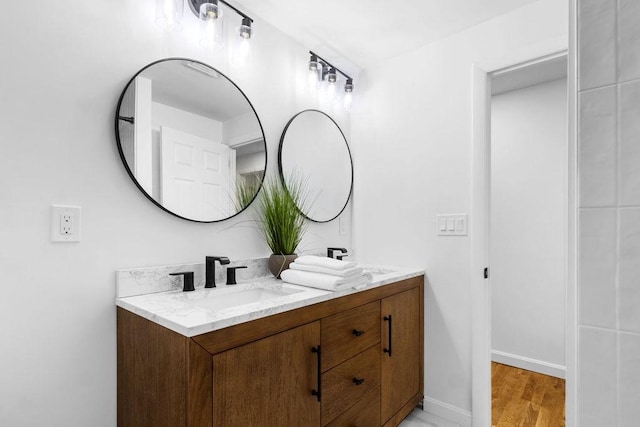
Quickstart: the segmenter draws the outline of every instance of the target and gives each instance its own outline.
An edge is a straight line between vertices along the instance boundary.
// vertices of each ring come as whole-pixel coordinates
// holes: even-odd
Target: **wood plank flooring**
[[[565,427],[565,380],[521,369],[497,363],[492,362],[492,427]]]

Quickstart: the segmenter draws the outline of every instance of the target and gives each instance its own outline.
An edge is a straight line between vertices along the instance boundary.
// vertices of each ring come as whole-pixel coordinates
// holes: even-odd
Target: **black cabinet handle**
[[[360,378],[354,377],[353,379],[353,383],[357,386],[358,386],[364,383],[365,379],[364,378]]]
[[[322,387],[321,380],[321,346],[319,345],[316,347],[312,347],[311,351],[317,354],[317,389],[312,390],[311,394],[317,397],[317,401],[320,402],[321,400],[321,385]]]
[[[384,348],[383,352],[388,354],[390,358],[392,355],[392,316],[391,314],[387,316],[384,316],[384,321],[388,321],[388,348]]]
[[[362,330],[353,329],[352,333],[357,337],[358,337],[364,334],[366,332]]]

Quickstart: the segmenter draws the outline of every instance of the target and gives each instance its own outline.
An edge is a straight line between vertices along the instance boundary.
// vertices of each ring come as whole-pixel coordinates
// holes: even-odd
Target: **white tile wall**
[[[616,0],[580,0],[578,5],[579,33],[579,42],[578,49],[581,60],[579,67],[579,89],[584,90],[614,83],[616,79],[615,54],[615,35],[616,17],[615,12]]]
[[[619,411],[619,426],[637,426],[640,422],[640,335],[627,333],[619,333],[619,370],[620,374],[618,379],[619,383],[619,401],[618,405]]]
[[[579,169],[588,172],[579,174],[579,199],[581,207],[614,206],[616,201],[616,160],[617,154],[616,145],[616,111],[617,99],[615,85],[580,93],[579,108],[580,119],[579,132],[580,144],[578,149],[579,163]]]
[[[617,382],[616,363],[617,333],[611,330],[599,329],[587,327],[579,327],[579,353],[581,357],[578,372],[580,380],[578,391],[580,407],[580,412],[578,418],[578,427],[594,427],[615,426],[617,408],[616,395]]]
[[[640,0],[578,0],[579,109],[578,162],[579,203],[578,264],[579,341],[578,366],[578,425],[582,427],[599,426],[636,427],[640,424],[640,23]]]
[[[604,209],[581,209],[579,220],[581,225],[579,239],[581,243],[579,258],[579,276],[581,285],[579,289],[579,319],[581,324],[586,325],[612,328],[616,328],[616,290],[615,285],[616,265],[616,228],[616,211],[613,207]]]
[[[640,78],[640,2],[637,0],[619,0],[618,27],[618,81],[627,81]]]
[[[626,331],[630,331],[640,333],[640,208],[622,208],[619,213],[620,217],[619,268],[619,290],[618,294],[619,302],[619,329]]]
[[[619,103],[620,107],[619,128],[620,161],[619,166],[619,184],[620,204],[625,206],[640,205],[640,174],[638,170],[640,167],[640,101],[640,81],[634,81],[619,86]]]

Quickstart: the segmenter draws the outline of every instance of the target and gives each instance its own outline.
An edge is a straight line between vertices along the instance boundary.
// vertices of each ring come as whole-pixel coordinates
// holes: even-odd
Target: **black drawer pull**
[[[321,400],[321,346],[319,345],[316,347],[312,347],[311,351],[317,354],[317,389],[312,390],[311,393],[312,395],[317,397],[317,401],[320,402]]]
[[[358,337],[364,334],[366,332],[362,330],[353,329],[352,333],[357,337]]]
[[[364,383],[365,379],[364,378],[360,378],[354,377],[353,379],[353,383],[357,386],[358,386]]]
[[[388,353],[389,357],[393,356],[392,355],[392,316],[391,314],[387,316],[384,316],[383,320],[388,322],[388,348],[384,348],[383,351],[384,353]]]

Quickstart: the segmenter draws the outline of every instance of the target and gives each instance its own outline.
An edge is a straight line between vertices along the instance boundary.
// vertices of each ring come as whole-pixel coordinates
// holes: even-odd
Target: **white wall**
[[[228,67],[226,59],[201,49],[192,30],[196,18],[185,9],[185,31],[166,35],[154,26],[155,3],[150,0],[51,1],[44,7],[25,8],[19,2],[5,2],[0,18],[0,50],[4,55],[0,81],[0,139],[2,146],[0,169],[0,268],[3,296],[0,300],[0,426],[116,426],[116,375],[115,270],[121,268],[203,261],[205,255],[222,254],[234,259],[269,255],[255,230],[240,223],[251,218],[246,212],[230,221],[214,224],[191,223],[165,213],[148,201],[131,182],[118,156],[113,128],[116,103],[125,84],[141,67],[157,59],[173,56],[188,57],[209,63],[233,79],[252,101],[264,127],[269,153],[269,175],[277,173],[276,154],[280,135],[289,118],[302,109],[317,107],[315,100],[297,91],[296,82],[305,80],[309,51],[256,17],[253,65],[245,70]],[[50,205],[54,203],[82,205],[82,242],[75,244],[54,244],[49,241]],[[350,235],[339,235],[336,221],[326,224],[313,224],[301,250],[351,245]],[[349,136],[349,116],[338,112],[330,112]]]
[[[492,97],[491,114],[491,193],[490,249],[492,317],[492,342],[493,360],[539,372],[565,377],[565,265],[564,242],[567,234],[565,177],[567,173],[567,87],[566,78],[506,93]]]
[[[583,427],[602,426],[635,427],[640,417],[640,122],[640,25],[640,1],[578,0],[578,188],[578,426]]]
[[[425,407],[455,418],[464,423],[470,422],[471,398],[471,354],[470,245],[467,237],[436,237],[435,214],[470,212],[471,201],[472,67],[475,62],[488,70],[566,49],[568,36],[568,5],[556,0],[542,0],[443,40],[402,55],[367,70],[358,81],[358,99],[354,101],[352,130],[355,168],[354,209],[354,243],[359,259],[379,263],[420,266],[426,270],[425,309]]]

